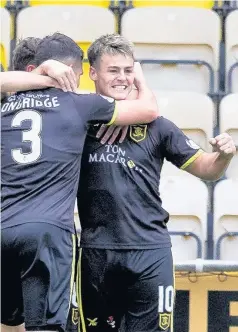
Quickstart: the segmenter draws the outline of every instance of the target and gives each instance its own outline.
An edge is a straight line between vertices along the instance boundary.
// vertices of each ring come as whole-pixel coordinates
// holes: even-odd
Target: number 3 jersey
[[[45,222],[53,224],[70,231],[74,233],[73,218],[74,207],[78,183],[81,158],[84,142],[89,124],[100,122],[107,123],[112,119],[115,107],[115,102],[110,102],[98,95],[93,94],[87,95],[79,95],[72,93],[65,93],[57,89],[47,89],[15,94],[5,99],[1,106],[1,123],[2,127],[1,144],[2,211],[1,216],[2,228],[9,227],[28,222]]]
[[[81,237],[81,246],[88,248],[119,249],[143,249],[167,247],[171,245],[166,225],[169,215],[162,207],[159,191],[160,175],[164,158],[180,168],[185,168],[203,152],[199,147],[186,136],[170,121],[160,116],[157,120],[148,125],[140,125],[130,126],[129,132],[126,139],[122,144],[104,145],[94,138],[100,126],[90,126],[87,137],[83,154],[81,168],[81,174],[78,195],[78,207],[82,230]]]

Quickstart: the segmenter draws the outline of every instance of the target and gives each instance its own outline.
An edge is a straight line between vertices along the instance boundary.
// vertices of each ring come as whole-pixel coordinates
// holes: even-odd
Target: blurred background
[[[208,141],[210,137],[225,132],[230,133],[238,147],[238,1],[105,1],[55,0],[1,1],[1,71],[11,70],[12,53],[19,39],[31,36],[40,37],[59,31],[73,38],[86,52],[91,42],[102,34],[118,32],[134,42],[136,59],[141,62],[148,84],[154,92],[158,101],[161,114],[171,120],[206,151],[211,151]],[[204,182],[178,169],[166,162],[163,169],[160,190],[164,206],[170,213],[169,229],[172,239],[175,264],[177,293],[174,326],[174,332],[238,332],[238,152],[223,178],[216,182]],[[94,92],[94,87],[88,76],[89,62],[85,58],[84,65],[84,74],[80,82],[80,89]],[[75,221],[80,231],[77,212],[75,208]]]

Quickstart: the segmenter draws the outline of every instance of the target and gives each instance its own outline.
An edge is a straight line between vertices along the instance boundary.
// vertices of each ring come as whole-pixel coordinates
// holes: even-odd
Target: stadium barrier
[[[193,261],[179,262],[175,264],[176,295],[174,325],[174,332],[238,332],[238,261],[232,261],[206,260],[198,259]]]

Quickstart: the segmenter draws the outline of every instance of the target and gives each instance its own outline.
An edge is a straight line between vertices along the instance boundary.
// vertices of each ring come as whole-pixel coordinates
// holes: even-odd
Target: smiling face
[[[95,82],[96,92],[113,98],[117,100],[124,100],[132,90],[135,75],[134,74],[134,59],[130,56],[119,53],[114,55],[108,54],[103,54],[98,62],[94,67],[90,67],[90,78]]]

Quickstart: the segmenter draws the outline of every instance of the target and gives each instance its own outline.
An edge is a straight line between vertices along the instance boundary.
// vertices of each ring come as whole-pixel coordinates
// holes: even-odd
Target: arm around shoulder
[[[135,79],[134,83],[138,91],[138,96],[136,100],[125,100],[117,102],[117,115],[114,123],[117,125],[125,125],[145,123],[149,123],[155,120],[159,115],[158,105],[155,97],[151,90],[147,86],[143,73],[141,65],[137,61],[134,66],[135,74]]]
[[[139,94],[139,98],[136,100],[128,100],[118,101],[116,104],[117,111],[115,120],[113,124],[120,125],[126,125],[144,123],[149,123],[155,120],[159,115],[159,111],[157,102],[155,97],[151,91],[146,87],[144,87],[143,93]]]
[[[0,75],[1,92],[3,93],[21,91],[31,90],[52,87],[56,87],[57,85],[55,81],[51,78],[46,76],[39,75],[31,73],[18,71],[11,71],[7,72],[1,72]]]

